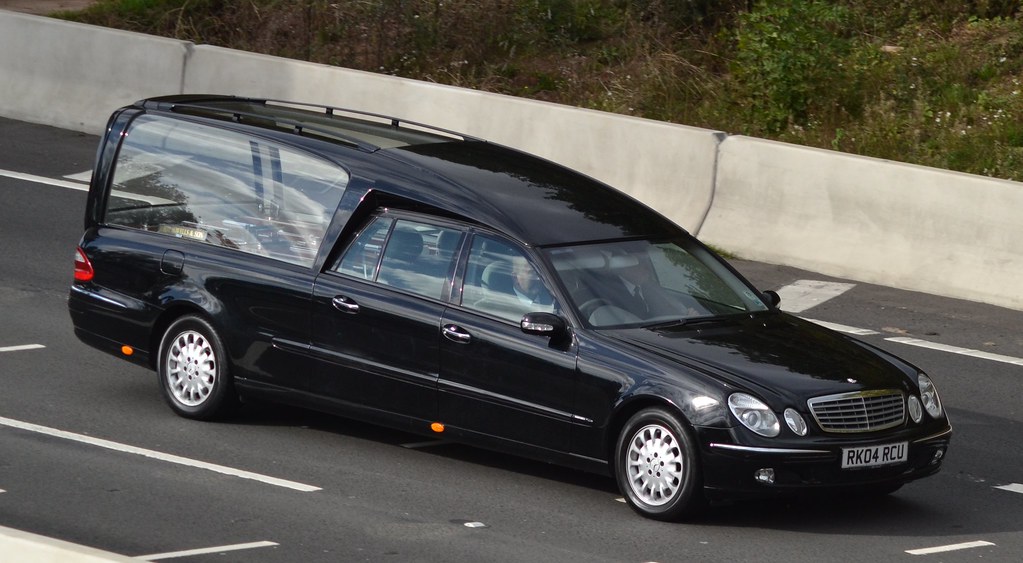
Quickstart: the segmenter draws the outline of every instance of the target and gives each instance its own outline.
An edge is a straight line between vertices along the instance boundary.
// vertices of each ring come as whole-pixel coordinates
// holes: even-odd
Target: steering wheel
[[[599,307],[611,305],[607,299],[600,297],[595,297],[584,302],[578,307],[584,318],[588,319]]]

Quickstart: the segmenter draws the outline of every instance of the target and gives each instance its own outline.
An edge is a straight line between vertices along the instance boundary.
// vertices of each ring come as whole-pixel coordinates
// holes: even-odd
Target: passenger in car
[[[525,305],[536,305],[541,307],[532,311],[547,310],[553,303],[553,298],[546,288],[533,268],[524,257],[516,256],[511,259],[512,290],[520,302]]]

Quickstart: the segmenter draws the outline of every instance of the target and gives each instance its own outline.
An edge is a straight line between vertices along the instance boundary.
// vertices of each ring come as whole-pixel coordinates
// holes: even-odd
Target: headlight
[[[918,384],[920,391],[920,397],[925,410],[931,417],[936,419],[940,417],[942,413],[942,407],[936,390],[932,382],[929,377],[923,374],[918,374]]]
[[[780,427],[778,419],[768,406],[758,399],[745,393],[734,393],[728,397],[728,405],[733,415],[745,426],[757,434],[767,437],[776,437],[780,431]]]

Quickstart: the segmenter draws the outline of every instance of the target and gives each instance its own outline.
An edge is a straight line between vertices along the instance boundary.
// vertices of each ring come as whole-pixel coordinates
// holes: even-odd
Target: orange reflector
[[[131,356],[134,352],[133,348],[129,346],[125,345],[120,349],[122,353],[127,356]]]
[[[440,433],[444,432],[445,428],[444,424],[437,422],[435,422],[431,424],[431,428],[434,432],[439,433]]]

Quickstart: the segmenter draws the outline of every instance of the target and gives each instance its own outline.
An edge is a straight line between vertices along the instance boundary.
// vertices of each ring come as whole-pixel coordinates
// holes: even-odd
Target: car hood
[[[841,334],[784,313],[768,313],[709,320],[697,320],[681,326],[659,330],[635,329],[611,331],[608,336],[648,351],[670,361],[698,368],[734,386],[745,387],[769,401],[771,393],[786,403],[802,403],[809,397],[871,389],[899,389],[908,392],[916,372],[911,366],[884,352]]]

